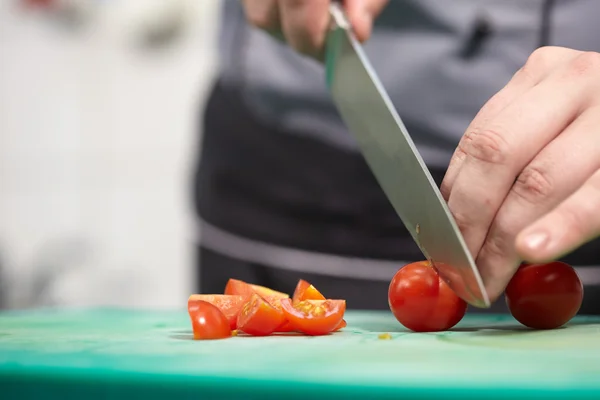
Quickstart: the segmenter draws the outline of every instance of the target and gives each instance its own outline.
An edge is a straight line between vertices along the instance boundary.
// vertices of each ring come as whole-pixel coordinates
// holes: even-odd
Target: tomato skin
[[[292,324],[286,319],[284,323],[280,327],[275,330],[276,333],[286,333],[295,332],[295,330]]]
[[[440,277],[429,261],[421,261],[408,264],[397,271],[390,284],[388,292],[388,302],[390,309],[397,320],[405,327],[416,332],[432,332],[448,330],[460,322],[466,312],[467,303],[456,295],[452,290]]]
[[[266,336],[272,334],[286,322],[283,311],[273,306],[259,295],[255,293],[250,298],[244,305],[238,316],[237,325],[239,330],[247,334],[255,336]]]
[[[334,332],[342,329],[346,327],[347,326],[347,322],[343,319],[342,320],[334,330],[333,330]]]
[[[195,306],[190,310],[188,310],[192,325],[194,337],[195,340],[204,340],[221,339],[231,337],[232,335],[229,322],[225,315],[221,312],[219,308],[208,302],[200,300],[195,302]]]
[[[514,318],[522,324],[532,329],[552,329],[557,328],[565,324],[575,316],[581,307],[584,292],[583,285],[574,268],[563,262],[556,261],[542,264],[524,264],[517,271],[507,286],[505,293],[506,302]]]
[[[237,317],[244,303],[244,297],[237,295],[204,294],[193,294],[188,299],[188,312],[192,313],[194,309],[198,308],[198,301],[205,301],[214,305],[222,311],[229,321],[231,330],[235,330],[237,327]]]
[[[334,331],[342,323],[346,305],[345,300],[307,300],[294,304],[290,298],[281,300],[282,307],[286,317],[289,322],[294,329],[305,334],[315,336],[328,334]]]

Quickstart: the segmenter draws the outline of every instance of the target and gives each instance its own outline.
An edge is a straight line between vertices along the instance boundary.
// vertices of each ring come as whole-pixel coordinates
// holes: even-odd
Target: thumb
[[[344,3],[347,14],[357,39],[361,42],[368,40],[371,35],[374,21],[384,9],[389,0],[345,0]]]

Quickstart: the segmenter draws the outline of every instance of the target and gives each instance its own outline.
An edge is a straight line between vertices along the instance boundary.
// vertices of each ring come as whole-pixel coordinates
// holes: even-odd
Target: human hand
[[[453,156],[441,190],[471,252],[474,256],[491,299],[498,298],[522,261],[543,262],[558,258],[600,235],[600,53],[578,51],[566,48],[546,47],[535,51],[507,85],[487,102],[469,126]]]
[[[329,7],[331,0],[242,0],[246,17],[251,24],[285,40],[291,47],[303,54],[317,58],[321,56],[330,20]],[[386,5],[389,0],[344,0],[344,7],[358,40],[362,42],[366,41],[371,34],[373,22]]]

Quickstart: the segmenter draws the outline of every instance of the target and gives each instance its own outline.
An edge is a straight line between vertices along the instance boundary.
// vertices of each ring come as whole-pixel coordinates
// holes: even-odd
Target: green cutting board
[[[193,341],[187,312],[148,312],[108,309],[89,310],[46,310],[0,314],[0,399],[63,399],[68,398],[155,399],[162,398],[219,399],[268,399],[273,398],[310,400],[339,398],[384,399],[422,399],[455,398],[491,399],[540,398],[600,399],[600,318],[578,317],[565,328],[548,331],[534,331],[523,328],[509,316],[469,315],[452,331],[432,334],[411,333],[402,328],[388,312],[347,312],[348,327],[341,332],[324,337],[282,336],[264,337],[238,337],[217,341]],[[381,340],[379,334],[391,333],[391,340]]]

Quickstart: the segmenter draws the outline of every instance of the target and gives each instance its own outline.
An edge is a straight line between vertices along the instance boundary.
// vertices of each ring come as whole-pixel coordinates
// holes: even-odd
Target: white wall
[[[10,307],[110,305],[150,307],[183,307],[192,287],[194,224],[190,198],[190,170],[193,166],[198,136],[198,118],[204,95],[213,76],[219,0],[140,0],[106,1],[80,0],[74,4],[85,5],[87,20],[80,28],[69,27],[44,11],[25,12],[16,7],[16,1],[2,0],[0,4],[0,265],[3,271],[2,284]],[[180,37],[160,48],[143,48],[136,40],[145,27],[160,26],[162,19],[169,15],[180,16],[184,28]]]

